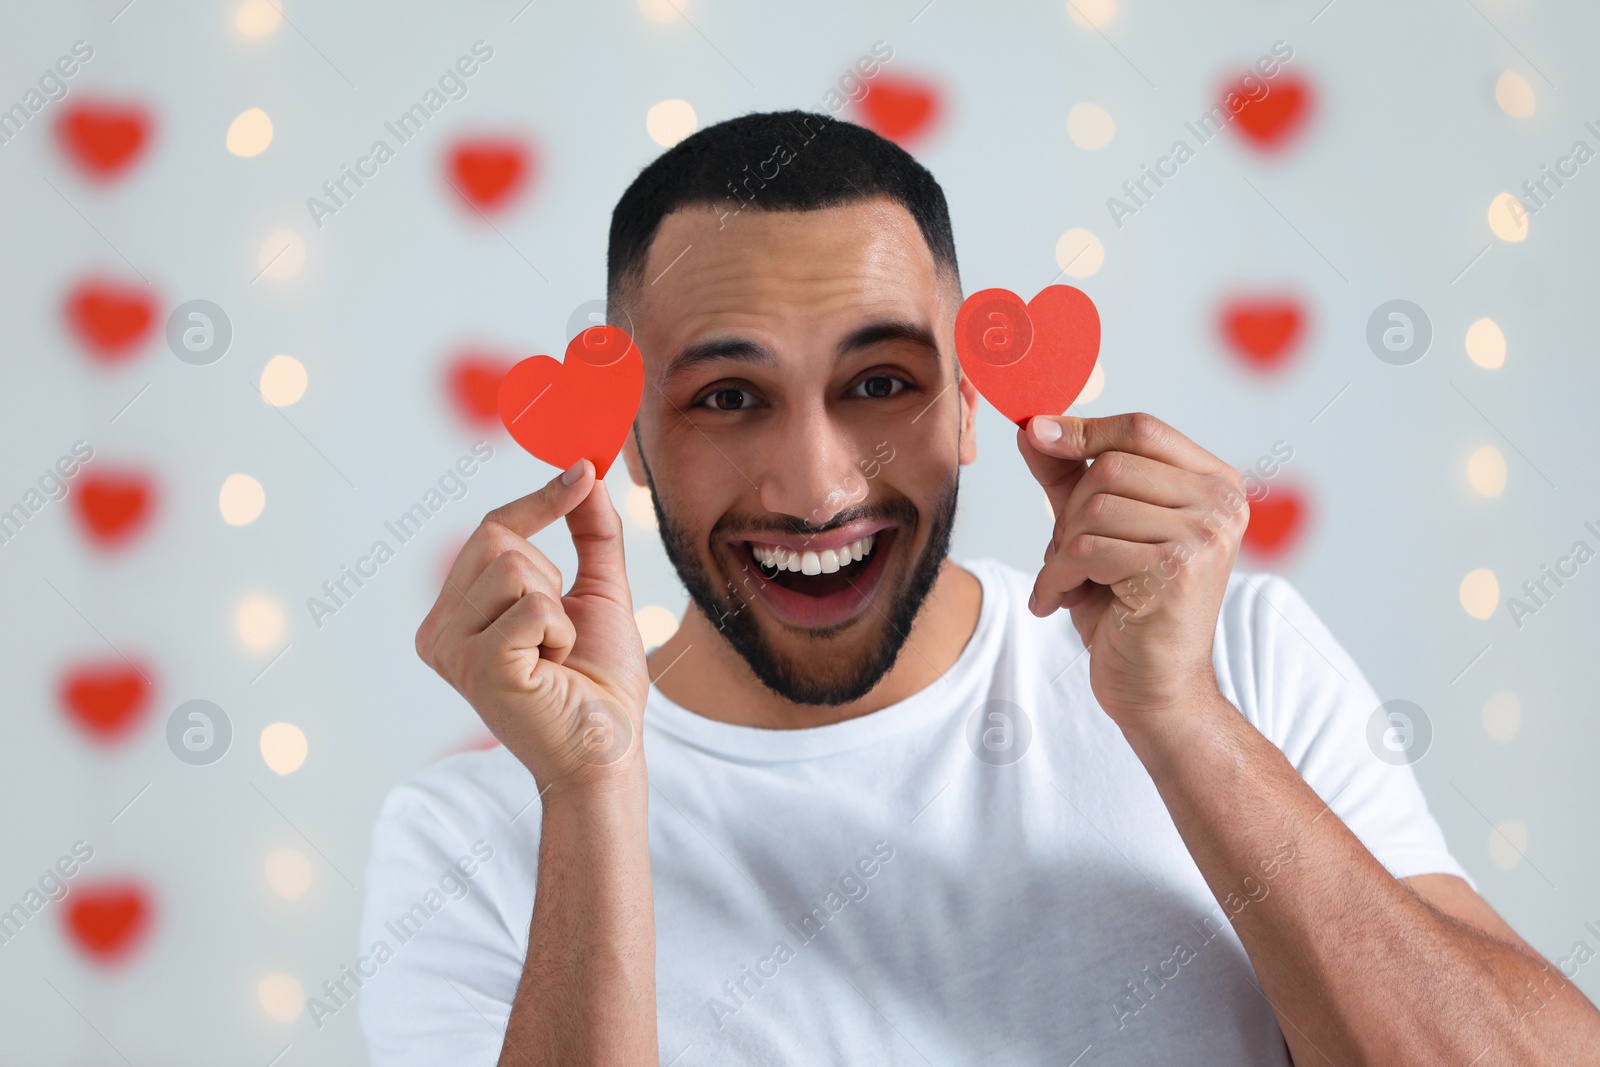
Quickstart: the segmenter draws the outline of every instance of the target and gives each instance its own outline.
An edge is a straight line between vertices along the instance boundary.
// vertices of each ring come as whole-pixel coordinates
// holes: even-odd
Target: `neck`
[[[732,724],[772,729],[794,729],[827,725],[871,713],[905,699],[935,682],[954,664],[976,629],[982,597],[981,585],[975,576],[946,558],[895,663],[867,694],[850,703],[831,706],[797,704],[768,689],[692,600],[675,635],[647,657],[651,681],[669,700],[703,717]]]

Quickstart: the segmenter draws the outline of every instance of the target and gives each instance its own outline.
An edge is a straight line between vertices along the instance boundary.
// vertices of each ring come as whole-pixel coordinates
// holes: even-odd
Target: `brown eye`
[[[869,398],[886,398],[896,394],[900,389],[905,387],[905,383],[897,378],[885,375],[878,375],[862,380],[855,388],[862,391],[858,394]]]
[[[745,402],[748,398],[744,390],[734,388],[726,388],[715,391],[706,398],[716,410],[739,410],[745,406]]]

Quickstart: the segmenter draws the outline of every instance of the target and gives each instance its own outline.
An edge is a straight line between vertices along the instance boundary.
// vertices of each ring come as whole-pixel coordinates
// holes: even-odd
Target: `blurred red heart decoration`
[[[465,350],[454,359],[447,370],[447,389],[458,414],[465,422],[474,427],[486,427],[498,424],[497,398],[502,381],[516,360],[480,350]]]
[[[1222,333],[1235,355],[1247,366],[1260,371],[1278,370],[1295,351],[1303,335],[1306,315],[1299,301],[1292,297],[1241,297],[1223,306],[1220,325]]]
[[[98,180],[109,180],[121,174],[137,161],[147,142],[151,124],[148,114],[140,107],[101,101],[80,100],[67,105],[56,124],[57,137],[65,153],[85,173]]]
[[[482,138],[457,142],[451,149],[448,158],[448,170],[451,182],[468,201],[482,211],[493,211],[507,206],[523,188],[532,170],[530,149],[522,141],[508,138]]]
[[[565,471],[581,458],[589,458],[602,479],[619,452],[638,409],[643,388],[643,365],[640,351],[626,332],[616,326],[600,325],[582,331],[568,344],[563,362],[541,354],[520,361],[504,376],[498,395],[499,417],[516,442],[532,455]]]
[[[1223,93],[1224,100],[1232,93],[1237,93],[1245,102],[1236,115],[1236,125],[1248,144],[1265,151],[1274,151],[1283,149],[1305,125],[1310,115],[1313,93],[1309,83],[1295,75],[1282,73],[1268,83],[1268,92],[1257,99],[1251,99],[1242,80],[1226,86]]]
[[[1023,427],[1031,416],[1064,414],[1082,390],[1095,366],[1100,344],[1100,319],[1092,300],[1078,288],[1051,284],[1026,304],[1013,292],[999,288],[977,291],[964,301],[955,320],[955,342],[962,369],[982,395],[1006,417]]]
[[[148,288],[123,284],[103,279],[91,278],[80,282],[67,296],[65,312],[69,325],[85,347],[95,358],[108,362],[119,360],[132,354],[148,338],[155,315],[155,300]]]
[[[139,884],[130,880],[79,886],[72,889],[66,904],[64,920],[69,937],[84,954],[97,963],[106,964],[119,961],[135,949],[149,930],[153,911],[148,892]]]
[[[80,525],[95,544],[103,548],[115,547],[129,540],[147,524],[153,511],[155,493],[152,481],[145,475],[135,472],[121,472],[102,469],[81,475],[72,497]]]
[[[930,131],[940,116],[942,107],[939,91],[932,83],[915,78],[880,73],[867,83],[868,93],[855,104],[862,117],[862,124],[882,136],[904,147],[919,140]]]
[[[151,692],[145,674],[135,666],[121,660],[93,664],[76,665],[68,669],[61,679],[59,694],[62,706],[68,718],[95,740],[103,742],[123,740],[143,718],[150,705]]]
[[[1248,523],[1242,539],[1242,548],[1253,556],[1264,559],[1276,559],[1288,554],[1298,542],[1306,527],[1309,508],[1304,495],[1291,485],[1273,486],[1267,498],[1251,503]]]

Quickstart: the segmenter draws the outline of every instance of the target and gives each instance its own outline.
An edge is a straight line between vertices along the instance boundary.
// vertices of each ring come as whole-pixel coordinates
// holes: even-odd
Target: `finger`
[[[595,480],[590,490],[566,517],[577,555],[577,572],[569,596],[598,596],[622,605],[632,612],[631,592],[628,585],[624,557],[623,530],[619,515],[611,502],[603,480]]]
[[[1138,543],[1159,544],[1180,538],[1187,529],[1188,519],[1185,512],[1110,493],[1096,492],[1089,494],[1077,508],[1068,507],[1053,544],[1081,533],[1088,533]]]
[[[1059,516],[1066,505],[1071,493],[1089,467],[1085,460],[1056,457],[1046,452],[1034,441],[1032,432],[1026,428],[1019,428],[1017,437],[1019,449],[1030,472],[1043,488],[1053,511]]]
[[[1041,569],[1036,579],[1029,609],[1039,617],[1048,615],[1063,605],[1066,595],[1086,581],[1108,586],[1147,574],[1157,566],[1163,557],[1164,546],[1125,541],[1088,533],[1080,533],[1067,540]]]
[[[553,587],[560,588],[561,573],[539,550],[528,543],[519,526],[525,528],[529,513],[542,508],[552,513],[551,521],[565,513],[581,499],[585,475],[581,474],[570,486],[562,480],[573,475],[576,465],[534,493],[488,513],[457,554],[434,605],[420,627],[417,636],[419,653],[436,643],[438,635],[454,614],[466,592],[486,567],[506,550],[518,551],[534,562]]]
[[[1156,460],[1121,451],[1110,451],[1100,455],[1091,463],[1084,477],[1078,481],[1068,502],[1068,509],[1082,505],[1084,500],[1097,493],[1110,493],[1167,508],[1181,508],[1195,506],[1210,499],[1213,493],[1212,476],[1196,473]]]
[[[527,557],[514,550],[508,550],[492,561],[466,591],[458,608],[443,629],[440,641],[462,643],[492,627],[498,618],[524,597],[531,594],[540,594],[559,599],[560,587],[550,584]]]
[[[490,643],[505,654],[521,655],[531,663],[541,659],[560,665],[566,660],[576,641],[576,628],[557,598],[535,592],[523,596],[496,620],[493,626],[473,640]]]
[[[527,539],[570,512],[588,495],[594,474],[593,464],[584,458],[540,489],[489,512],[484,521],[496,523]]]
[[[1213,473],[1228,467],[1222,461],[1159,419],[1142,412],[1099,418],[1085,418],[1073,416],[1037,416],[1029,421],[1029,433],[1037,448],[1052,456],[1068,460],[1085,460],[1111,450],[1133,453],[1201,473]]]

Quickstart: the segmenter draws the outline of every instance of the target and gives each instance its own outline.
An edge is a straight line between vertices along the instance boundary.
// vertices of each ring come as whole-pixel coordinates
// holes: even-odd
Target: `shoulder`
[[[383,800],[374,831],[374,859],[383,846],[418,845],[430,839],[448,851],[482,836],[485,828],[502,828],[514,821],[538,828],[537,787],[530,773],[501,745],[489,749],[456,754],[432,764],[392,788]]]

